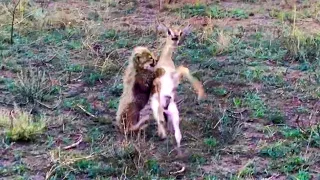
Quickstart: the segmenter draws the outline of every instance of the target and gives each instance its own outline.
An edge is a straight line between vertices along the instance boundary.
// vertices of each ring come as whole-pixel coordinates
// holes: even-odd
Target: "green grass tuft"
[[[14,110],[12,113],[8,111],[3,110],[0,114],[0,125],[3,129],[2,134],[3,134],[11,141],[16,141],[23,140],[25,141],[32,140],[38,135],[44,132],[46,124],[46,118],[42,116],[36,119],[34,119],[34,118],[30,113],[23,111],[16,106],[15,106]]]

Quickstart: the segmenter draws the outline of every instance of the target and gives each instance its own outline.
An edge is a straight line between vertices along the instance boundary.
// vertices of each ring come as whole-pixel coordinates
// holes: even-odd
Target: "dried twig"
[[[94,118],[96,118],[96,116],[89,112],[85,109],[84,110],[84,106],[83,108],[80,104],[77,104],[77,108],[78,107],[88,115]]]
[[[48,109],[54,110],[55,109],[60,105],[62,101],[60,97],[59,100],[60,101],[56,104],[52,106],[48,105],[37,100],[36,101],[37,103],[47,108]]]
[[[251,165],[254,161],[254,158],[253,160],[251,159],[242,167],[241,167],[237,175],[238,178],[240,178],[240,177],[246,168]]]
[[[308,137],[308,142],[307,146],[304,157],[306,159],[307,158],[307,154],[309,150],[310,145],[313,133],[313,129],[311,129],[311,132],[309,138]]]
[[[57,169],[62,167],[65,166],[69,166],[71,164],[75,163],[77,161],[85,159],[90,159],[94,157],[95,156],[91,155],[85,157],[72,159],[69,161],[63,162],[57,165],[55,163],[46,174],[46,176],[45,180],[51,179],[50,178]]]
[[[68,146],[63,147],[64,150],[67,150],[73,148],[77,146],[82,142],[83,138],[84,137],[80,134],[78,138],[77,142],[74,143]]]
[[[173,148],[170,152],[169,150],[168,156],[174,151],[178,149],[176,146],[175,148]],[[188,145],[186,143],[185,145],[181,145],[180,148]]]
[[[14,120],[13,111],[15,110],[11,110],[10,113],[10,129],[13,129],[13,118]]]
[[[195,141],[199,141],[199,138],[194,135],[191,133],[187,131],[188,132],[184,132],[192,137],[190,138],[193,139]]]
[[[177,166],[182,167],[178,170],[176,171],[172,171],[168,173],[171,175],[174,175],[179,174],[184,172],[186,168],[185,169],[185,165],[177,162],[172,163]]]
[[[303,134],[306,134],[307,133],[304,127],[303,128],[304,124],[300,121],[300,115],[298,115],[295,120],[296,123],[298,127]]]
[[[226,114],[226,109],[223,110],[223,115],[216,124],[213,128],[214,130],[216,128],[219,123],[221,123],[221,122],[224,118]]]
[[[13,35],[14,27],[13,29],[15,17],[15,12],[17,8],[17,6],[20,4],[20,0],[18,0],[18,1],[15,5],[12,12],[12,18],[11,27],[11,31],[10,44],[13,44]]]

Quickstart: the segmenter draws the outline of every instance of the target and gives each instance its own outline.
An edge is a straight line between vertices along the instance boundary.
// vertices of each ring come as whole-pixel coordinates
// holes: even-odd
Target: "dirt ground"
[[[4,125],[0,124],[0,179],[29,179],[36,180],[49,179],[53,180],[64,179],[208,179],[320,179],[320,99],[320,55],[316,48],[320,49],[320,5],[318,1],[306,0],[295,3],[288,1],[220,1],[182,0],[176,3],[165,4],[160,11],[158,1],[137,0],[133,1],[121,0],[58,0],[52,1],[24,0],[16,7],[13,36],[14,44],[10,44],[12,14],[16,1],[0,2],[0,106],[2,113],[1,121],[15,117],[11,114],[15,103],[24,111],[34,116],[46,117],[45,129],[27,141],[11,141]],[[188,81],[183,81],[178,88],[178,98],[181,121],[183,157],[177,157],[175,140],[172,134],[165,141],[158,138],[149,103],[140,116],[150,116],[150,125],[140,137],[120,135],[113,124],[122,88],[122,74],[134,46],[144,45],[158,55],[165,42],[164,34],[156,33],[156,21],[172,26],[192,25],[192,32],[173,56],[175,65],[186,65],[203,84],[208,95],[207,99],[199,102]],[[33,76],[19,73],[25,69],[36,72]],[[178,171],[183,166],[186,170],[176,174],[171,174]]]

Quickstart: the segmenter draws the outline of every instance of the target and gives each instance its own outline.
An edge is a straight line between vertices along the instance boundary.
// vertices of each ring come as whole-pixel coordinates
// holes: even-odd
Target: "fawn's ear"
[[[165,24],[160,23],[157,25],[157,29],[158,31],[167,32],[169,28],[164,25]]]
[[[157,30],[160,31],[161,31],[167,34],[167,36],[170,36],[174,35],[173,31],[169,28],[163,24],[161,23],[159,23],[157,27]]]
[[[188,35],[191,31],[191,25],[189,24],[181,30],[181,32],[180,36],[181,36],[184,35],[182,36]]]

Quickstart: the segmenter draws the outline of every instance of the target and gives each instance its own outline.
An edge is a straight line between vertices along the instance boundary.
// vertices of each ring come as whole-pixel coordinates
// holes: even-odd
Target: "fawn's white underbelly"
[[[165,73],[160,79],[161,84],[160,93],[160,94],[162,97],[167,96],[172,96],[173,92],[173,90],[175,87],[175,85],[171,75],[171,73]]]

